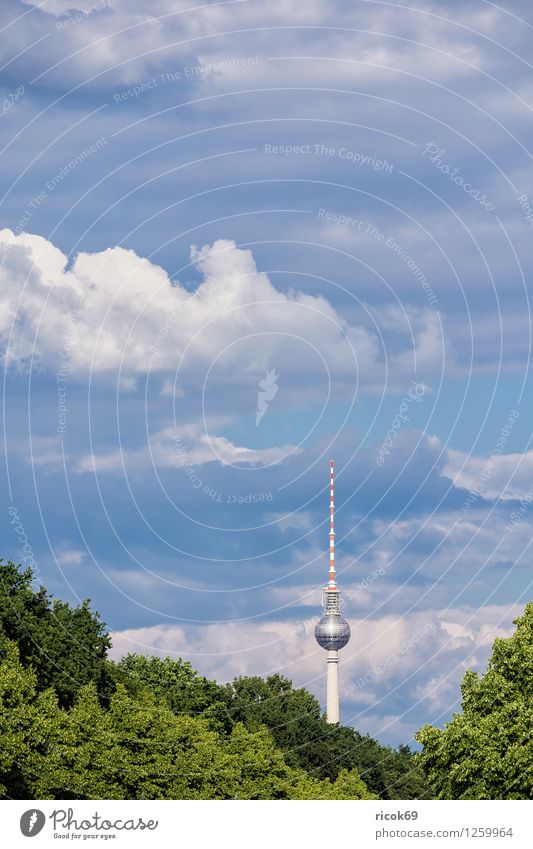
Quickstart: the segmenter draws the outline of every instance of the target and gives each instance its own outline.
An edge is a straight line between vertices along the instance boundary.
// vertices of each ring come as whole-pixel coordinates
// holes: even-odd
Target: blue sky
[[[530,274],[532,260],[531,11],[527,3],[449,2],[314,2],[304,5],[254,0],[218,3],[5,0],[0,11],[2,33],[0,331],[6,366],[4,378],[3,557],[34,559],[48,589],[72,602],[89,596],[113,632],[114,656],[130,650],[185,656],[202,672],[224,682],[239,674],[285,673],[325,701],[325,657],[312,636],[327,568],[328,463],[336,458],[337,566],[353,635],[341,662],[342,720],[391,743],[408,742],[423,722],[443,723],[457,707],[460,681],[466,668],[484,669],[495,635],[506,636],[531,593],[529,550],[533,517]]]

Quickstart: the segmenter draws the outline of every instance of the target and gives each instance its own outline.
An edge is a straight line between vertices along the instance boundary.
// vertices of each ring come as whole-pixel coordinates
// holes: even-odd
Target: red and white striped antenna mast
[[[330,544],[330,553],[329,576],[329,581],[328,588],[333,590],[336,589],[335,564],[335,541],[334,518],[334,461],[330,459]]]

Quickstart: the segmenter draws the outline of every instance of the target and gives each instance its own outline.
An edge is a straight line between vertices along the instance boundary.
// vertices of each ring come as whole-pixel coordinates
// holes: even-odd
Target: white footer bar
[[[5,801],[1,803],[2,845],[6,847],[47,847],[68,844],[126,847],[191,847],[198,849],[230,846],[234,849],[286,849],[292,846],[317,847],[341,839],[346,849],[367,849],[371,847],[421,847],[490,847],[494,849],[529,849],[533,846],[533,801],[408,801],[386,802],[364,801],[233,801]]]

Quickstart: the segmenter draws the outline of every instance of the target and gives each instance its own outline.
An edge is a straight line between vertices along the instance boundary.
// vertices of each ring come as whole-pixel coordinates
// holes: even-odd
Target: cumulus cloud
[[[24,4],[33,8],[31,26],[37,30],[52,19],[63,39],[68,38],[68,45],[55,44],[56,54],[74,53],[69,66],[78,74],[111,71],[114,78],[126,82],[141,79],[155,63],[158,67],[164,62],[170,41],[175,57],[186,58],[198,50],[197,61],[212,60],[221,52],[219,39],[209,46],[201,36],[234,30],[237,18],[242,29],[257,29],[256,35],[248,34],[258,48],[270,56],[272,39],[270,26],[287,27],[288,32],[278,32],[278,40],[286,45],[291,55],[302,55],[290,50],[302,42],[298,26],[313,26],[317,30],[304,36],[314,47],[317,58],[334,54],[342,59],[357,56],[361,64],[343,63],[332,69],[332,63],[317,59],[310,71],[309,81],[313,83],[334,77],[341,83],[354,78],[356,73],[371,76],[379,67],[405,70],[417,76],[466,74],[471,66],[487,60],[488,46],[472,37],[476,30],[491,34],[502,28],[502,16],[494,10],[462,10],[465,26],[459,28],[443,15],[432,15],[433,6],[425,3],[407,15],[404,10],[339,3],[332,5],[324,0],[314,0],[303,7],[280,0],[265,2],[190,3],[179,0],[152,0],[149,6],[142,0],[95,0],[83,3],[79,0],[23,0]],[[284,71],[279,67],[265,72],[275,78]],[[224,38],[225,58],[232,39]],[[62,18],[73,21],[73,25],[62,26]],[[339,28],[339,6],[342,13],[343,28]],[[387,30],[401,37],[386,38]],[[55,69],[49,76],[57,77],[61,69]],[[113,36],[113,51],[109,47],[109,38]]]
[[[78,458],[73,458],[73,467],[76,472],[121,472],[125,468],[131,473],[138,473],[154,466],[160,468],[190,468],[217,461],[224,465],[252,466],[267,465],[280,462],[290,453],[298,453],[302,450],[292,445],[260,449],[253,449],[236,445],[230,440],[221,436],[209,435],[197,425],[189,425],[182,428],[166,428],[153,435],[147,445],[135,450],[125,448],[101,454],[88,454]]]
[[[313,686],[315,681],[321,678],[324,671],[324,654],[314,640],[314,619],[300,621],[234,622],[187,628],[177,625],[157,625],[146,628],[124,630],[113,634],[113,656],[118,657],[129,651],[187,657],[206,674],[221,676],[221,680],[229,680],[238,674],[255,674],[266,675],[276,671],[296,677],[299,682]],[[429,615],[420,613],[407,618],[384,617],[376,620],[351,620],[352,640],[342,656],[344,683],[346,690],[355,675],[363,675],[371,669],[376,678],[391,673],[392,664],[384,664],[393,649],[408,643],[413,631],[427,623]],[[397,659],[403,674],[407,668],[414,668],[421,657],[415,651],[408,660],[406,651],[404,656],[400,654]],[[352,686],[346,695],[352,694],[357,688]]]
[[[258,271],[252,253],[238,248],[232,240],[218,240],[211,246],[191,249],[191,259],[203,279],[194,292],[171,280],[165,270],[129,250],[117,247],[96,253],[80,253],[69,267],[66,256],[45,238],[29,234],[15,235],[8,229],[0,231],[1,280],[4,302],[0,317],[0,333],[9,366],[30,366],[54,372],[62,365],[71,377],[110,372],[138,374],[176,369],[185,380],[211,373],[220,382],[226,380],[254,383],[273,364],[284,363],[295,387],[316,397],[317,373],[321,375],[320,396],[328,379],[379,384],[385,380],[387,363],[375,332],[347,322],[324,297],[291,290],[283,292],[274,287],[266,274]],[[388,351],[390,379],[405,378],[416,362],[419,372],[436,366],[436,342],[432,342],[435,320],[433,311],[416,310],[401,349]],[[310,373],[315,376],[315,384],[309,384]]]
[[[514,597],[522,597],[528,586],[525,566],[529,565],[528,549],[531,537],[531,518],[526,512],[516,528],[509,532],[512,513],[511,504],[495,508],[480,500],[467,511],[441,509],[404,520],[385,522],[379,519],[372,523],[373,542],[365,556],[369,571],[378,557],[382,558],[389,593],[387,608],[403,609],[406,603],[416,606],[422,603],[436,605],[445,603],[453,586],[453,593],[474,593],[482,606],[500,592],[503,582],[508,589],[511,585]],[[356,600],[366,607],[371,606],[373,610],[383,599],[382,581],[373,584]]]
[[[341,658],[341,695],[344,708],[356,715],[372,708],[372,718],[355,723],[376,734],[387,724],[399,733],[403,715],[385,717],[383,707],[391,707],[392,692],[406,683],[415,697],[410,703],[425,701],[425,718],[430,721],[455,704],[459,696],[459,683],[467,668],[484,669],[495,636],[508,637],[513,631],[512,620],[522,612],[519,605],[493,605],[478,609],[468,606],[414,612],[405,616],[351,619],[352,637]],[[235,622],[198,626],[162,625],[119,631],[112,634],[113,645],[112,656],[116,659],[130,651],[161,656],[184,657],[203,673],[224,682],[238,675],[267,675],[278,671],[292,678],[296,685],[309,687],[323,701],[325,693],[325,654],[314,641],[314,618],[293,621]],[[408,722],[411,732],[418,726],[416,717]]]
[[[492,455],[487,458],[478,457],[458,451],[450,450],[447,455],[447,460],[442,469],[442,475],[453,481],[455,486],[473,493],[485,499],[518,500],[526,498],[532,500],[533,460],[533,452]]]
[[[4,155],[5,172],[14,179],[3,206],[6,224],[29,218],[34,231],[58,233],[63,245],[79,244],[86,251],[71,259],[39,235],[0,233],[0,343],[12,372],[33,369],[30,422],[23,383],[9,380],[8,450],[21,504],[30,517],[37,483],[48,532],[58,540],[57,558],[77,586],[87,580],[98,607],[132,629],[115,634],[116,649],[182,653],[219,681],[240,673],[283,671],[324,698],[324,655],[313,642],[311,621],[320,595],[323,505],[293,512],[323,485],[310,474],[265,505],[274,529],[216,543],[214,532],[186,528],[166,513],[151,482],[150,467],[165,469],[178,505],[189,505],[217,525],[242,523],[240,511],[195,495],[183,469],[190,463],[214,492],[243,492],[249,466],[258,466],[270,495],[292,469],[282,461],[300,440],[312,457],[335,430],[336,409],[344,411],[353,393],[404,392],[413,378],[435,389],[442,371],[461,376],[527,367],[530,316],[517,265],[528,266],[533,240],[515,192],[531,194],[529,160],[520,140],[527,137],[529,30],[504,10],[483,4],[419,1],[410,9],[390,4],[280,0],[192,4],[179,0],[3,0],[0,19],[8,34],[6,87],[27,89],[3,120],[14,130]],[[435,435],[420,435],[418,419],[401,430],[382,470],[376,470],[376,450],[362,437],[370,403],[354,406],[360,434],[344,428],[335,442],[335,457],[360,448],[343,481],[350,495],[368,471],[376,472],[339,514],[339,569],[354,637],[342,657],[343,706],[372,734],[389,724],[405,741],[415,722],[404,714],[421,699],[425,721],[455,703],[464,668],[485,663],[493,634],[510,632],[508,599],[525,598],[529,585],[531,454],[481,458],[446,449],[450,416],[431,416]],[[105,535],[89,472],[104,472],[103,493],[129,547],[150,566],[159,551],[120,487],[124,467],[153,511],[158,534],[203,555],[233,556],[239,564],[193,572],[215,599],[168,591],[190,567],[166,551],[167,581],[119,567],[123,552]],[[252,617],[258,610],[277,621],[175,626],[136,629],[138,614],[110,601],[109,584],[84,564],[67,496],[73,495],[87,538],[108,562],[107,578],[164,617]],[[79,168],[38,210],[31,199],[61,167],[100,136],[107,138],[104,155]],[[429,142],[447,150],[443,160],[496,204],[499,218],[489,215],[422,152]],[[198,223],[207,246],[192,248],[191,266],[176,279],[139,253],[154,251],[168,269],[182,263],[182,233]],[[271,368],[279,374],[279,390],[259,431],[254,427],[259,383]],[[265,156],[264,144],[324,143],[336,155]],[[55,434],[57,369],[67,374],[68,429]],[[251,585],[272,581],[259,600],[225,591],[245,574]],[[362,231],[324,220],[316,213],[320,207],[362,219]],[[341,147],[392,164],[390,171],[342,158]],[[255,558],[275,537],[285,549],[272,564]],[[75,487],[67,494],[49,472],[63,471],[63,451]],[[438,299],[436,310],[406,257],[417,264]],[[382,443],[393,416],[379,411],[375,439]],[[307,441],[303,431],[323,406],[327,413]],[[142,203],[122,202],[147,177]],[[193,194],[151,228],[152,215]],[[456,421],[462,448],[470,437],[462,417]],[[470,490],[479,494],[466,513],[460,509]],[[158,84],[137,94],[127,89],[156,79]],[[289,561],[295,587],[279,579]],[[213,187],[230,187],[215,195],[218,221],[213,223]],[[198,165],[182,167],[182,161],[215,154]],[[512,251],[499,228],[501,220],[512,234]],[[255,247],[260,261],[230,239]],[[126,239],[138,252],[112,247]],[[431,400],[446,405],[448,396],[434,392]],[[89,254],[86,245],[112,246]],[[386,246],[391,235],[402,252]],[[302,622],[280,621],[286,612]]]

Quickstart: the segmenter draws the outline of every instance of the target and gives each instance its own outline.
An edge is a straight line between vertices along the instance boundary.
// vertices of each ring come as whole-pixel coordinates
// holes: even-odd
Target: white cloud
[[[231,623],[184,628],[178,625],[162,625],[136,629],[130,629],[112,634],[113,646],[112,657],[117,658],[130,651],[138,651],[143,653],[186,657],[203,673],[224,681],[242,674],[269,674],[280,672],[291,676],[297,674],[297,666],[305,674],[304,670],[313,677],[320,672],[321,651],[310,634],[308,641],[298,638],[298,623],[272,622],[258,624],[247,622]]]
[[[440,624],[446,651],[455,658],[452,666],[440,656],[436,665],[440,671],[426,680],[417,682],[414,693],[416,698],[427,700],[435,711],[448,711],[460,697],[459,685],[467,669],[474,669],[479,672],[483,672],[492,649],[495,638],[509,638],[514,632],[513,620],[523,613],[523,606],[514,604],[507,605],[487,605],[477,609],[467,606],[447,609],[440,614]],[[434,663],[430,668],[433,672]]]
[[[513,632],[512,620],[523,611],[522,606],[513,604],[507,605],[487,605],[476,609],[468,606],[452,608],[441,613],[440,620],[442,628],[450,636],[450,646],[454,648],[467,644],[474,647],[491,646],[496,636],[508,638]]]
[[[74,549],[67,549],[58,553],[56,556],[57,563],[62,567],[75,566],[79,566],[84,561],[85,555],[85,551]]]
[[[368,619],[350,617],[352,639],[341,655],[341,700],[354,710],[365,705],[374,707],[376,715],[382,714],[388,693],[409,679],[415,699],[426,700],[434,714],[451,709],[459,697],[459,684],[466,668],[484,669],[495,636],[508,637],[513,631],[512,620],[523,611],[519,605],[492,605],[478,609],[467,606],[438,610],[417,611],[404,616],[386,616]],[[158,625],[113,633],[112,657],[116,659],[130,651],[162,656],[185,657],[203,674],[221,681],[227,681],[238,675],[267,675],[277,671],[292,678],[297,686],[307,686],[323,700],[325,685],[325,654],[315,643],[313,630],[314,618],[300,621],[237,622],[201,625]],[[374,734],[378,726],[374,720]]]
[[[191,249],[192,260],[204,279],[193,293],[170,280],[165,270],[129,250],[117,247],[97,253],[80,253],[68,269],[66,256],[43,237],[25,234],[16,236],[8,229],[0,231],[1,270],[0,279],[5,303],[0,314],[0,333],[10,366],[33,366],[54,372],[61,367],[73,378],[88,374],[116,373],[120,369],[123,389],[135,389],[134,375],[178,369],[178,397],[182,382],[202,383],[211,375],[206,391],[227,383],[257,387],[258,378],[269,368],[283,363],[282,380],[310,401],[323,400],[328,380],[352,385],[357,372],[363,385],[382,385],[387,370],[376,335],[365,327],[350,325],[325,298],[291,290],[280,292],[257,267],[250,251],[238,249],[233,241],[219,240],[211,246]],[[419,372],[436,366],[435,343],[428,342],[435,332],[433,311],[417,311],[413,318],[415,348],[410,338],[403,342],[405,349],[387,351],[390,381],[406,379],[417,357]]]
[[[403,610],[407,604],[418,605],[420,601],[437,606],[445,604],[453,587],[453,592],[475,594],[485,611],[488,602],[498,597],[504,587],[512,587],[516,597],[523,597],[532,531],[531,516],[525,512],[522,519],[510,533],[511,505],[504,505],[499,509],[491,509],[481,500],[468,511],[452,510],[413,518],[399,522],[378,520],[372,523],[373,543],[367,558],[370,570],[376,554],[389,553],[383,564],[387,576],[368,587],[368,599],[361,595],[356,600],[372,610],[383,601],[383,581],[387,587],[387,609]]]
[[[278,51],[298,57],[310,52],[314,59],[307,72],[309,84],[346,85],[362,77],[373,80],[381,67],[404,70],[418,77],[439,75],[448,78],[469,72],[468,63],[479,65],[491,56],[488,45],[473,36],[466,27],[458,27],[444,18],[397,9],[368,5],[334,4],[321,0],[306,3],[305,7],[279,0],[264,2],[191,3],[179,0],[103,0],[24,0],[26,5],[39,8],[25,24],[37,30],[51,18],[69,18],[74,23],[64,27],[59,19],[54,22],[67,47],[57,43],[49,47],[50,66],[65,52],[74,54],[68,65],[75,78],[110,71],[114,79],[126,83],[147,78],[168,59],[170,43],[175,63],[192,58],[201,64],[232,55],[233,36],[220,36],[210,41],[202,37],[243,29],[251,49],[270,56]],[[462,10],[466,24],[489,33],[501,26],[501,15],[487,13],[474,15]],[[263,72],[273,86],[280,77],[285,84],[287,77],[286,62],[277,62]],[[326,62],[326,55],[341,59],[358,58],[364,64]],[[278,32],[274,51],[271,27],[287,27]],[[314,32],[301,32],[301,25],[315,27]],[[49,75],[58,78],[61,66]],[[22,27],[14,34],[22,40]],[[343,29],[339,25],[339,10],[342,14]]]
[[[455,486],[488,499],[510,500],[528,498],[532,501],[533,461],[533,452],[493,455],[487,458],[476,457],[459,451],[449,450],[446,463],[442,470],[442,475],[453,481]]]
[[[208,434],[197,425],[189,425],[182,428],[166,428],[152,435],[148,444],[136,450],[125,448],[101,454],[88,454],[73,460],[74,470],[80,473],[89,472],[121,472],[124,466],[128,472],[140,472],[152,466],[159,468],[182,468],[186,469],[212,462],[243,466],[267,465],[280,462],[290,453],[300,453],[301,449],[291,445],[261,449],[252,449],[236,445],[227,438]],[[39,464],[39,456],[33,460]],[[47,452],[44,457],[49,461],[49,456]]]

